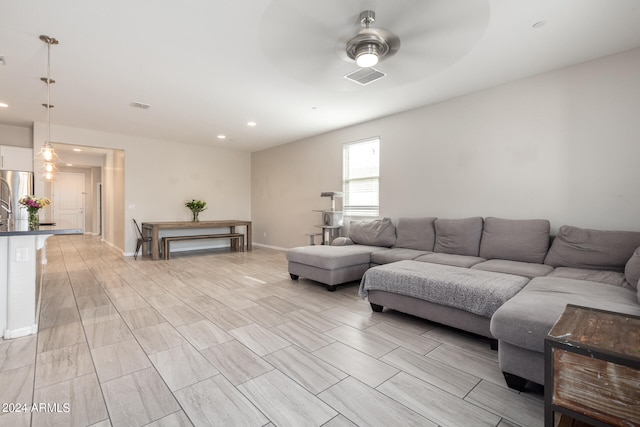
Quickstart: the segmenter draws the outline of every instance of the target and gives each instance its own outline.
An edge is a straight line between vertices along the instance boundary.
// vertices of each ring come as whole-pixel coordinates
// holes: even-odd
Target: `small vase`
[[[40,225],[39,217],[39,213],[38,210],[30,210],[29,213],[29,230],[38,230]]]
[[[200,213],[196,211],[192,211],[193,215],[193,222],[199,222],[199,217],[198,219],[199,214]]]

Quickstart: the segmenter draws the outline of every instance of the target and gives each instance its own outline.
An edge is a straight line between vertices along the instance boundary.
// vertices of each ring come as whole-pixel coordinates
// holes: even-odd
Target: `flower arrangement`
[[[46,206],[51,204],[51,202],[47,197],[42,198],[38,198],[32,195],[26,196],[20,199],[19,202],[22,206],[26,208],[29,212],[36,211],[36,212],[42,208]]]
[[[19,200],[19,204],[26,208],[29,214],[29,227],[31,230],[35,230],[39,228],[39,210],[51,204],[50,199],[46,198],[38,198],[33,195],[29,195],[24,197]]]
[[[185,202],[185,206],[189,208],[192,212],[193,216],[193,221],[195,222],[199,221],[198,217],[199,213],[207,209],[207,202],[205,201],[192,199],[192,200],[186,203]]]

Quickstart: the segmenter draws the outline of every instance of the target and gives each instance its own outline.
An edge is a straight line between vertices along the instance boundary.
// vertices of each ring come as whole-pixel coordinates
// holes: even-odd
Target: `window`
[[[380,141],[378,137],[371,139],[343,145],[343,166],[344,214],[351,216],[379,216],[379,147]]]

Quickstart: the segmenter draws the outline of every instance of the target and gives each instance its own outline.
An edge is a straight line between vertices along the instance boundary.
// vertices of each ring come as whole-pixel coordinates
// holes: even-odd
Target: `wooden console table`
[[[640,425],[640,317],[568,304],[563,314],[554,326],[545,341],[545,427],[554,427],[554,411],[594,426],[623,426]]]
[[[142,222],[142,233],[144,237],[151,237],[151,242],[144,242],[143,252],[148,254],[150,246],[153,261],[160,259],[159,248],[159,238],[160,230],[176,230],[193,229],[216,228],[229,228],[229,233],[236,233],[236,227],[246,227],[246,237],[245,235],[246,248],[249,252],[252,248],[252,225],[251,221],[237,220],[217,220],[215,221],[201,221],[197,222],[189,221],[157,222]]]

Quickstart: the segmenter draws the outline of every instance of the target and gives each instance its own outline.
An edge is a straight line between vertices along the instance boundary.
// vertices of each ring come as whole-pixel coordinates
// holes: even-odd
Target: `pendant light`
[[[51,103],[51,85],[56,81],[51,79],[51,45],[56,45],[59,43],[57,39],[46,35],[40,35],[40,40],[47,44],[47,76],[40,79],[47,84],[47,104],[42,104],[47,110],[47,137],[43,144],[40,154],[43,160],[43,172],[45,180],[49,181],[54,179],[55,165],[55,160],[58,158],[51,143],[51,108],[55,107]]]

